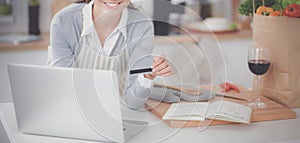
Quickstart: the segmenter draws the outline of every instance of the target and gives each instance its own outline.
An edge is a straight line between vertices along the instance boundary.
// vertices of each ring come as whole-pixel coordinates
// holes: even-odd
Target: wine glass
[[[256,99],[255,101],[248,104],[250,106],[254,108],[263,108],[267,107],[267,104],[261,101],[260,94],[260,83],[261,75],[265,74],[268,70],[270,66],[270,50],[267,48],[250,48],[248,52],[248,65],[251,72],[256,75],[257,79],[257,94]]]

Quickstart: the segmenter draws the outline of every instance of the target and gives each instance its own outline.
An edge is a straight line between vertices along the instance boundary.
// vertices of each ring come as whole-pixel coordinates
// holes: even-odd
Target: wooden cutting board
[[[195,121],[191,121],[169,120],[162,120],[163,115],[164,115],[170,106],[172,104],[160,102],[152,100],[148,100],[146,106],[147,109],[153,114],[169,126],[173,128],[181,128],[190,127],[207,126],[216,125],[229,124],[233,124],[233,122],[215,120]],[[261,97],[262,101],[267,103],[268,107],[264,108],[259,108],[253,109],[251,120],[251,122],[257,122],[275,120],[279,120],[292,119],[296,118],[296,112],[293,111],[288,108],[281,105],[275,102],[268,98],[264,97]],[[247,105],[251,99],[251,101],[255,100],[255,93],[248,90],[244,88],[240,87],[241,92],[239,93],[235,93],[234,91],[230,91],[227,95],[228,96],[218,96],[208,102],[212,102],[218,100],[224,100],[246,105]],[[215,87],[210,89],[216,90],[216,92],[221,92],[219,88]],[[232,95],[234,97],[239,97],[242,99],[233,98],[229,97]],[[211,88],[207,87],[205,88],[209,89]]]

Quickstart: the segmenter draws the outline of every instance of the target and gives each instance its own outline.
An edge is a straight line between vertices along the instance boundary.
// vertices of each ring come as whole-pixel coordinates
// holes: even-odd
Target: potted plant
[[[12,8],[11,4],[3,3],[4,4],[0,4],[0,16],[5,16],[13,14],[12,13]]]
[[[39,0],[29,0],[29,34],[38,35],[40,35],[39,24],[39,8],[40,4]]]

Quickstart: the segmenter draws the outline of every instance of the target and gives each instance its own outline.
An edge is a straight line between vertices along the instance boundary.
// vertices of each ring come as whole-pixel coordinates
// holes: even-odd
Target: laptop
[[[72,68],[52,67],[29,65],[8,64],[8,70],[11,89],[18,125],[20,132],[28,134],[43,135],[88,140],[110,142],[124,142],[142,130],[148,123],[139,121],[126,121],[122,120],[121,108],[117,74],[113,71],[101,70],[92,70]]]

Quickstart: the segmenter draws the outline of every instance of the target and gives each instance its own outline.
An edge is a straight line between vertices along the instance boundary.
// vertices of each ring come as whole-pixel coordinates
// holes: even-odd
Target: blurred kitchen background
[[[247,66],[247,54],[248,48],[252,47],[252,32],[249,28],[250,20],[237,14],[238,5],[242,0],[149,0],[138,0],[137,4],[141,6],[148,15],[154,19],[155,33],[156,35],[154,52],[168,56],[168,58],[182,61],[176,61],[184,67],[187,63],[182,53],[186,53],[187,58],[193,58],[197,68],[201,69],[203,63],[199,57],[203,49],[199,47],[193,38],[198,37],[201,42],[201,37],[213,34],[213,40],[205,40],[208,49],[217,49],[221,51],[221,55],[215,54],[216,59],[222,57],[227,65],[215,66],[219,69],[226,69],[226,73],[224,70],[216,70],[225,74],[219,82],[226,80],[233,83],[242,85],[248,88],[252,88],[252,76]],[[47,51],[49,44],[49,31],[51,19],[55,13],[65,6],[74,2],[74,0],[0,0],[0,102],[12,101],[7,70],[7,63],[31,64],[44,65],[47,59]],[[190,30],[194,37],[187,36],[176,30],[176,26],[184,26],[190,24],[194,25]],[[209,29],[201,24],[202,20],[212,23],[210,29],[214,29],[217,31],[207,32]],[[31,13],[31,25],[29,25],[29,6],[38,6],[38,11],[33,7]],[[183,76],[194,75],[188,68],[184,68],[185,72]],[[211,74],[202,72],[200,77],[206,74]],[[194,77],[186,77],[187,81]],[[216,18],[208,21],[210,17]],[[29,31],[34,35],[28,35]],[[194,63],[190,62],[191,66]]]
[[[232,7],[236,0],[173,0],[172,2],[173,4],[166,0],[142,0],[138,3],[140,3],[145,11],[154,19],[159,19],[164,21],[168,21],[168,17],[170,13],[184,13],[185,9],[181,6],[177,6],[177,4],[183,5],[195,10],[200,15],[209,15],[215,17],[224,17],[229,20],[233,20],[233,16],[235,11]],[[21,32],[23,33],[28,32],[28,0],[0,0],[0,33]],[[39,15],[40,17],[39,24],[41,32],[49,32],[50,22],[52,15],[59,9],[63,6],[74,1],[75,0],[40,0],[40,11]],[[11,14],[5,14],[5,5],[11,5],[12,9]],[[202,7],[204,13],[200,14],[200,8]],[[205,11],[205,8],[210,10]]]

